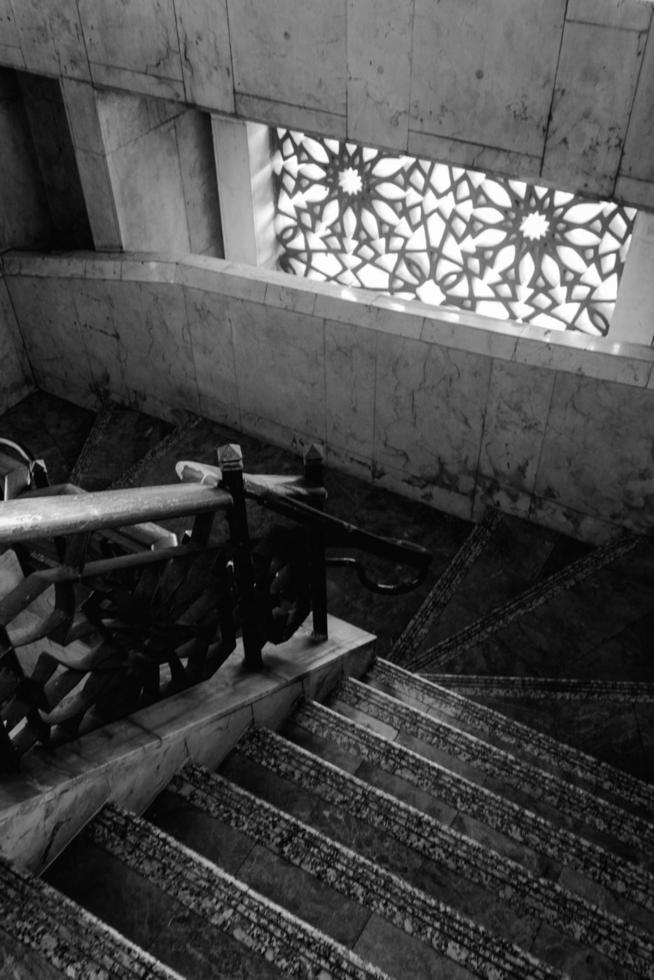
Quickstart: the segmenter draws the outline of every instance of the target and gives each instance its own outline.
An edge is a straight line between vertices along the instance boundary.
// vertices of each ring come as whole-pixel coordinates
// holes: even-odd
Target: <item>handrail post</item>
[[[313,627],[312,640],[317,643],[326,640],[328,635],[327,616],[325,549],[325,533],[322,528],[314,527],[309,533],[309,555],[311,582],[311,595],[313,619]],[[324,488],[324,455],[321,447],[313,443],[304,453],[304,475],[307,485]],[[321,498],[312,505],[317,509],[324,509],[323,499]]]
[[[258,622],[247,515],[243,470],[243,458],[240,446],[231,443],[218,448],[218,460],[222,473],[224,487],[231,495],[233,503],[227,514],[234,557],[234,571],[237,599],[241,611],[245,667],[255,670],[263,666],[261,654],[261,630]]]

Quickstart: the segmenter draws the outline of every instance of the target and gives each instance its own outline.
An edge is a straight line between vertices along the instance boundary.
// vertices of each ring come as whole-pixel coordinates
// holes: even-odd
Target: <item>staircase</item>
[[[360,679],[342,670],[310,697],[296,701],[273,725],[250,726],[216,770],[187,760],[142,816],[120,799],[105,803],[41,877],[6,861],[0,867],[0,976],[13,978],[108,977],[251,977],[538,978],[567,976],[592,980],[654,976],[654,675],[649,628],[654,618],[654,558],[650,541],[624,534],[597,550],[493,511],[475,528],[403,502],[365,496],[370,491],[337,476],[329,507],[346,515],[365,498],[372,521],[389,513],[422,529],[421,543],[434,541],[435,576],[419,594],[393,603],[368,596],[356,602],[337,574],[331,587],[330,610],[380,634],[378,657]],[[138,444],[144,464],[125,458],[127,475],[115,472],[122,408],[109,405],[96,421],[60,428],[58,456],[70,460],[77,439],[76,480],[99,482],[98,447],[115,462],[108,483],[169,480],[171,458],[201,458],[202,449],[224,440],[206,420],[185,419],[164,431],[153,423],[151,445]],[[271,462],[269,447],[245,449],[248,462],[260,456],[262,469],[283,471],[286,460]],[[16,438],[29,439],[15,413]]]

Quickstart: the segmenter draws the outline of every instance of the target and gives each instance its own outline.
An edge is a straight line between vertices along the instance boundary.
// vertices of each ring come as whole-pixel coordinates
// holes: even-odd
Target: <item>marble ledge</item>
[[[293,129],[297,129],[323,137],[347,139],[347,117],[336,113],[292,104],[236,92],[235,97],[236,116],[249,121],[262,122],[269,126],[277,125]]]
[[[165,100],[185,102],[185,86],[182,78],[170,78],[124,68],[101,64],[91,61],[89,65],[93,84],[102,87],[111,88]]]
[[[58,748],[54,755],[36,750],[24,759],[21,773],[0,783],[0,849],[5,856],[38,870],[55,855],[108,798],[140,812],[188,758],[215,767],[252,722],[279,727],[295,699],[324,696],[344,672],[359,677],[369,666],[374,655],[375,636],[330,616],[328,640],[316,645],[311,639],[311,624],[305,623],[290,641],[277,647],[264,649],[264,668],[256,673],[243,670],[241,645],[213,678]],[[48,846],[57,834],[55,853]]]
[[[275,270],[257,268],[207,256],[154,253],[62,253],[49,255],[12,252],[3,255],[1,268],[7,276],[21,276],[105,279],[175,284],[320,319],[350,325],[352,329],[391,334],[465,352],[597,378],[635,387],[654,388],[654,348],[594,337],[575,331],[560,331],[508,321],[492,320],[482,315],[440,307],[320,281],[297,278]]]
[[[614,195],[615,199],[626,205],[650,210],[654,209],[654,181],[639,179],[626,175],[620,174],[617,180]]]

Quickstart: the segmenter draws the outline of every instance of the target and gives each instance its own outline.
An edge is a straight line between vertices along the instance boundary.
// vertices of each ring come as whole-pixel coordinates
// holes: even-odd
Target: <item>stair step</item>
[[[360,904],[412,937],[432,948],[439,958],[449,958],[472,971],[475,975],[492,979],[499,976],[521,980],[527,975],[534,979],[561,975],[514,945],[496,939],[480,926],[381,867],[224,778],[195,765],[187,765],[169,786],[169,790],[232,829],[242,832],[255,842],[269,849],[289,863],[304,870],[348,899]],[[281,890],[284,886],[283,879],[277,883]]]
[[[476,734],[513,753],[575,783],[582,783],[588,791],[600,795],[626,809],[640,809],[640,815],[645,819],[654,812],[654,787],[643,782],[618,769],[538,731],[442,686],[378,659],[366,679],[367,683],[380,688],[384,693],[401,700],[406,700],[421,711],[461,728],[471,734]]]
[[[181,421],[160,440],[156,443],[139,459],[135,462],[111,483],[110,489],[124,489],[141,485],[144,477],[149,469],[160,460],[166,457],[171,451],[178,450],[181,441],[202,423],[201,417],[186,413]],[[172,469],[170,482],[174,482],[174,477]]]
[[[3,977],[28,977],[46,980],[57,977],[103,980],[183,980],[180,976],[40,879],[0,859],[0,971]],[[29,972],[20,973],[21,963]]]
[[[519,797],[519,801],[534,806],[545,803],[549,814],[558,814],[570,821],[574,830],[588,834],[591,830],[627,846],[633,861],[646,861],[654,859],[654,825],[605,800],[599,805],[593,794],[488,743],[353,679],[346,678],[340,684],[334,697],[336,706],[347,706],[374,718],[392,730],[404,732],[403,739],[416,745],[424,744],[453,759],[455,764],[462,760],[470,766],[469,773],[480,772],[489,784]]]
[[[454,813],[466,815],[506,838],[510,842],[516,842],[534,853],[555,861],[557,865],[571,867],[586,879],[607,889],[620,900],[627,895],[631,901],[650,912],[654,911],[654,876],[645,869],[567,830],[481,786],[476,785],[423,756],[385,738],[325,707],[314,702],[305,705],[295,714],[296,723],[310,731],[329,740],[388,773],[397,776],[451,808],[450,818],[454,820]],[[509,857],[516,858],[517,848],[510,846],[505,849]],[[529,866],[541,870],[541,863],[531,861]],[[651,918],[649,914],[641,919],[649,925]],[[631,917],[639,917],[632,908]],[[522,860],[529,861],[529,851]],[[496,849],[502,842],[495,842]]]
[[[407,659],[412,651],[416,651],[425,639],[432,625],[450,600],[455,591],[502,521],[500,512],[494,509],[489,509],[480,523],[475,526],[429,593],[418,610],[393,645],[388,657],[391,662],[401,662]]]
[[[219,929],[262,957],[284,976],[321,979],[330,977],[383,980],[386,975],[354,953],[287,912],[143,819],[109,803],[86,829],[87,837],[194,913],[199,913],[207,924]]]
[[[145,452],[164,438],[170,427],[169,423],[109,400],[103,404],[97,415],[68,478],[69,482],[90,491],[106,489],[115,481],[126,468],[138,462]]]
[[[338,807],[339,811],[391,837],[406,849],[454,873],[461,889],[466,882],[475,882],[481,891],[476,899],[475,918],[496,914],[506,908],[512,908],[511,926],[518,925],[518,917],[528,917],[538,924],[549,923],[570,945],[581,944],[586,948],[587,963],[592,961],[593,950],[621,965],[623,978],[631,970],[641,976],[654,977],[654,936],[630,922],[623,920],[553,882],[532,874],[520,865],[444,826],[437,820],[291,743],[286,739],[264,728],[251,731],[239,744],[237,756],[229,767],[229,777],[238,780],[240,756],[267,770],[296,787],[286,793],[289,804],[294,806],[298,788],[316,796],[324,809],[325,803]],[[336,826],[333,814],[328,811],[323,816],[331,828]],[[616,974],[590,972],[588,976],[611,976]],[[300,801],[305,809],[312,812],[307,803]]]
[[[638,536],[626,532],[620,534],[570,565],[534,585],[459,631],[450,635],[431,647],[414,655],[407,664],[414,670],[424,672],[449,664],[466,649],[482,642],[517,619],[538,608],[562,591],[580,583],[606,566],[633,550],[643,540]]]
[[[551,700],[611,703],[639,703],[648,704],[654,702],[654,683],[648,682],[593,679],[544,677],[536,676],[447,674],[443,673],[423,673],[424,679],[448,690],[470,698],[482,698],[490,700],[511,700],[528,701]]]

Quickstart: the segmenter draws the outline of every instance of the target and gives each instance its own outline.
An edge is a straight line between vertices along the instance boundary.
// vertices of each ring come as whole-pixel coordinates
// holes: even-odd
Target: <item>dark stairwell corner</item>
[[[6,867],[0,940],[0,977],[372,977],[654,977],[654,658],[654,551],[651,538],[622,535],[595,549],[546,528],[490,511],[477,527],[327,468],[327,511],[370,531],[419,543],[434,553],[427,581],[406,596],[386,597],[363,590],[343,568],[328,572],[328,612],[377,637],[376,660],[322,689],[273,726],[248,730],[215,774],[189,761],[140,819],[123,800],[107,803],[68,848],[37,879],[17,863]],[[238,442],[249,473],[297,473],[297,457],[205,419],[181,415],[176,426],[110,402],[97,414],[37,391],[0,416],[0,435],[24,444],[46,463],[51,483],[71,482],[86,490],[174,483],[177,459],[215,463],[216,446]],[[272,519],[253,507],[248,515],[253,539],[265,533]],[[389,570],[371,563],[381,578]]]

